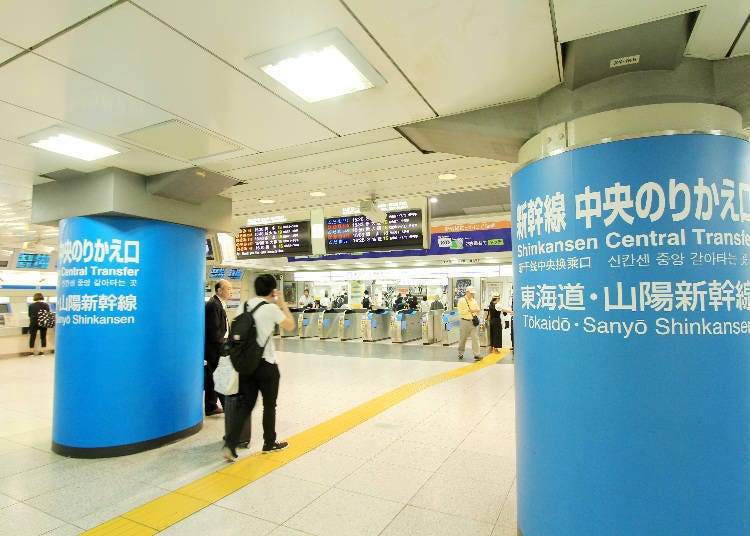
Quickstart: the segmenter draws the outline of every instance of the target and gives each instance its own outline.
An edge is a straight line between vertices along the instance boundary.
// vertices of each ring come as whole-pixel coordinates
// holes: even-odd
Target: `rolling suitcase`
[[[233,395],[229,396],[225,396],[225,404],[224,408],[225,422],[225,438],[228,433],[229,425],[230,422],[237,418],[240,399],[240,395]],[[238,444],[238,448],[248,448],[250,437],[250,424],[251,426],[250,413],[243,424]]]

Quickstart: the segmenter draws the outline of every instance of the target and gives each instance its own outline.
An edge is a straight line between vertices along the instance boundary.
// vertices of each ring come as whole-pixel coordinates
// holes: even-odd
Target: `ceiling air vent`
[[[568,42],[563,44],[564,81],[566,86],[571,89],[611,76],[628,72],[646,70],[673,70],[680,64],[698,12],[689,13]]]
[[[123,134],[119,136],[162,153],[190,160],[196,160],[234,151],[241,149],[239,145],[227,141],[219,137],[177,120],[168,121]]]

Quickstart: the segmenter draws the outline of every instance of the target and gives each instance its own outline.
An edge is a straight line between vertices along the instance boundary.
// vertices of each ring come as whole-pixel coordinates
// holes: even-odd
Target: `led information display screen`
[[[227,279],[232,280],[238,280],[242,278],[243,273],[243,269],[234,268],[230,268],[226,275]]]
[[[20,252],[17,258],[15,267],[19,269],[48,269],[50,260],[50,255],[37,253]]]
[[[209,279],[224,279],[226,274],[226,269],[227,268],[214,266],[210,268]]]
[[[235,237],[236,259],[246,259],[258,257],[280,257],[292,255],[308,255],[312,253],[310,226],[310,221],[296,221],[241,228],[239,233]]]
[[[328,253],[376,250],[423,249],[423,218],[421,209],[405,209],[387,212],[384,222],[374,222],[363,215],[354,215],[331,218],[327,218],[325,227],[326,237],[326,249]]]

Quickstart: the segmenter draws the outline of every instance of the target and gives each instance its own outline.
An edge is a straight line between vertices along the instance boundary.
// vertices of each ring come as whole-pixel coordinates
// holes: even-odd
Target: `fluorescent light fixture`
[[[80,136],[59,126],[54,126],[18,139],[38,148],[86,161],[92,161],[121,153],[124,149],[110,147],[91,141]]]
[[[439,180],[453,180],[457,178],[457,175],[453,173],[446,173],[442,174],[439,174],[438,177]]]
[[[275,200],[269,199],[258,199],[258,202],[262,204],[271,204],[275,203]]]
[[[319,191],[314,191],[309,194],[312,197],[323,197],[327,195],[325,192]]]
[[[249,63],[258,68],[307,102],[313,103],[383,85],[385,81],[338,29],[334,28],[306,39],[266,52],[246,58]]]

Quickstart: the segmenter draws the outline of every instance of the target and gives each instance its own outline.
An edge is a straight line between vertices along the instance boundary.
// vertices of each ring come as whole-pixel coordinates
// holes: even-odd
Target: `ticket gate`
[[[457,311],[442,312],[442,319],[443,331],[442,344],[446,346],[458,342],[460,334],[460,324],[461,320]]]
[[[387,309],[377,309],[367,313],[361,322],[362,341],[369,342],[390,338],[390,319],[391,311]]]
[[[490,342],[489,331],[490,333],[489,326],[489,321],[485,321],[483,317],[480,317],[480,324],[478,327],[479,332],[478,332],[480,347],[488,347]]]
[[[338,338],[340,334],[340,321],[344,316],[346,309],[333,309],[331,310],[327,310],[321,315],[320,315],[318,320],[319,326],[320,339]]]
[[[422,333],[422,344],[431,344],[442,341],[444,328],[442,320],[443,310],[432,310],[427,312],[422,315],[421,323]]]
[[[346,309],[339,321],[339,335],[342,340],[349,340],[362,338],[362,323],[368,311],[364,309],[352,309],[347,311]]]
[[[281,337],[295,337],[299,335],[299,322],[303,312],[303,309],[299,308],[289,308],[290,312],[293,319],[295,323],[295,328],[288,330],[284,328],[279,326],[279,333]]]
[[[323,315],[326,309],[316,309],[314,310],[307,310],[302,313],[298,320],[299,337],[303,338],[320,337],[320,332],[319,317]]]
[[[421,314],[416,310],[404,310],[395,314],[390,323],[390,335],[393,343],[401,343],[419,339],[421,336]]]

